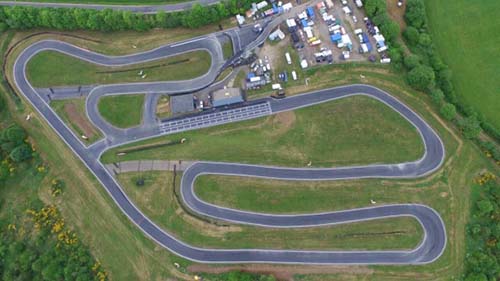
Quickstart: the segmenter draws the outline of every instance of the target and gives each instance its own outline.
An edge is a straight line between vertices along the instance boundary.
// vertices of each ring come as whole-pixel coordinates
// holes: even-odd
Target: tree
[[[399,35],[400,31],[399,25],[393,21],[391,20],[389,20],[381,26],[381,30],[385,37],[391,42],[395,41]]]
[[[492,203],[490,201],[486,200],[482,200],[476,203],[479,211],[480,216],[486,216],[490,214],[494,209],[494,207]]]
[[[15,162],[21,162],[31,158],[32,156],[32,151],[31,147],[27,144],[24,143],[16,147],[10,152],[9,157]]]
[[[198,3],[197,3],[193,5],[191,9],[184,18],[183,24],[188,27],[192,28],[196,28],[201,26],[207,23],[208,16],[208,12],[206,8]]]
[[[464,280],[467,281],[488,281],[488,280],[487,276],[483,273],[470,273],[472,274],[468,274]]]
[[[430,95],[432,100],[438,105],[442,103],[444,99],[444,94],[442,90],[438,88],[434,88],[433,90],[432,88]]]
[[[403,61],[406,68],[407,68],[410,70],[414,68],[419,65],[420,65],[421,59],[418,55],[410,53],[404,57],[404,61]]]
[[[444,118],[450,121],[455,118],[456,114],[457,114],[456,109],[454,105],[450,103],[447,103],[443,104],[440,110],[440,112]]]
[[[166,23],[167,16],[165,12],[165,11],[162,10],[158,12],[155,17],[156,25],[158,26],[165,27],[165,23]]]
[[[429,34],[425,33],[420,33],[418,41],[419,46],[423,47],[424,48],[431,48],[432,46],[432,40]]]
[[[434,84],[435,80],[435,75],[433,69],[427,66],[423,65],[418,65],[409,72],[407,76],[408,82],[412,87],[418,90],[427,90],[431,88]]]
[[[402,52],[400,48],[392,47],[394,48],[391,48],[387,51],[389,56],[391,59],[391,64],[396,65],[398,69],[399,68],[401,67],[402,56],[401,54]]]
[[[10,173],[9,171],[9,167],[8,166],[4,164],[0,164],[0,182],[7,179]]]
[[[447,95],[453,92],[454,88],[452,82],[452,72],[448,67],[444,67],[438,72],[437,73],[437,82],[438,86],[442,89],[445,94],[446,95]]]
[[[405,19],[408,25],[412,26],[418,29],[424,27],[426,24],[426,18],[425,5],[423,1],[424,0],[408,0],[406,6]]]
[[[372,17],[376,15],[381,12],[385,12],[386,10],[386,4],[385,0],[366,0],[364,4],[365,10],[368,16]]]
[[[386,24],[386,23],[391,21],[386,11],[382,11],[384,12],[379,12],[375,15],[372,18],[373,23],[376,25],[381,26]]]
[[[476,117],[472,115],[466,118],[459,120],[458,124],[464,136],[468,139],[475,139],[480,134],[481,130],[480,124]]]
[[[2,143],[9,142],[13,143],[16,145],[23,143],[27,135],[24,129],[16,124],[14,124],[3,130],[1,136],[0,135],[0,140]]]
[[[404,38],[405,38],[410,46],[416,46],[419,40],[420,34],[418,30],[416,28],[412,26],[408,26],[403,33]]]

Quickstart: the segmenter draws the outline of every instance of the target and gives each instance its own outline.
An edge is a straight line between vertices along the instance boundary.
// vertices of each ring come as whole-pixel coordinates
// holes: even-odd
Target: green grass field
[[[127,147],[168,140],[186,138],[188,143],[167,148],[163,147],[130,153],[124,156],[115,156],[119,148],[107,152],[102,158],[106,162],[141,159],[202,160],[207,160],[304,167],[311,161],[312,166],[327,167],[353,164],[394,163],[419,159],[423,154],[423,144],[417,132],[405,119],[385,105],[373,99],[361,96],[338,100],[269,117],[167,136],[132,144]]]
[[[99,66],[53,51],[48,51],[37,54],[27,65],[27,77],[34,87],[49,87],[75,85],[108,84],[122,82],[137,82],[158,81],[183,80],[195,78],[204,74],[209,70],[211,62],[210,54],[205,51],[195,51],[168,58],[145,63],[119,67],[107,67]],[[139,73],[142,69],[145,75],[144,79]]]
[[[102,117],[111,124],[120,128],[127,128],[140,125],[142,119],[144,99],[144,94],[138,94],[136,95],[129,95],[107,96],[101,97],[98,103],[98,110]]]
[[[498,15],[500,3],[496,0],[471,1],[467,0],[445,1],[425,0],[429,22],[429,27],[434,41],[440,54],[453,71],[453,81],[457,94],[467,104],[472,106],[478,112],[484,115],[489,122],[500,129],[500,73],[499,69],[500,61],[500,40],[495,30],[500,30],[500,19]]]
[[[134,172],[117,175],[127,193],[143,212],[159,225],[184,241],[200,247],[229,248],[255,248],[294,249],[298,248],[305,249],[407,249],[415,247],[421,240],[423,231],[417,221],[409,218],[385,219],[359,223],[313,228],[287,229],[273,229],[239,225],[217,226],[189,216],[181,209],[173,191],[173,172],[148,172],[138,173]],[[146,178],[146,184],[140,187],[136,186],[135,182],[138,177]],[[176,189],[178,189],[180,180],[176,180]]]

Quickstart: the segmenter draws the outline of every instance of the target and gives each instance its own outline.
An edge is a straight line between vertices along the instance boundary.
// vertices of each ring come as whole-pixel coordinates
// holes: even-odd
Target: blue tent
[[[315,17],[314,9],[311,7],[309,7],[305,10],[307,10],[307,13],[310,18],[314,19]]]
[[[339,39],[340,41],[342,37],[340,33],[337,33],[330,36],[332,42],[336,42],[335,43],[339,41]]]

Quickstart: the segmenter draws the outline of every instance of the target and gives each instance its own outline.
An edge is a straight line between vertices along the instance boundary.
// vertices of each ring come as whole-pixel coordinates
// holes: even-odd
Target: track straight
[[[333,212],[295,215],[282,215],[248,212],[216,206],[200,200],[194,192],[193,185],[197,177],[204,174],[216,174],[304,181],[368,178],[413,178],[425,176],[442,166],[445,153],[442,141],[432,128],[417,114],[397,99],[380,89],[366,85],[352,85],[322,90],[278,100],[265,99],[265,108],[242,107],[225,114],[226,118],[218,121],[231,122],[291,110],[353,95],[365,95],[385,103],[404,117],[417,129],[425,145],[425,153],[421,159],[406,163],[322,169],[300,169],[231,163],[196,162],[185,171],[181,180],[181,192],[184,203],[196,213],[231,222],[267,227],[290,228],[339,224],[394,217],[413,217],[422,225],[425,235],[419,246],[411,251],[331,251],[244,249],[209,249],[196,247],[186,244],[171,234],[163,230],[142,213],[128,197],[112,175],[99,160],[101,154],[108,149],[125,143],[182,130],[208,126],[212,123],[197,124],[205,120],[202,115],[159,124],[161,129],[144,132],[127,132],[118,137],[112,136],[87,148],[72,132],[31,85],[26,77],[26,65],[33,55],[47,48],[66,53],[80,59],[106,65],[116,63],[122,64],[135,63],[181,52],[194,46],[189,43],[180,45],[182,49],[159,47],[161,55],[155,54],[155,50],[130,56],[112,57],[103,56],[62,42],[51,41],[44,43],[34,43],[20,54],[14,64],[14,81],[20,92],[32,105],[95,176],[110,195],[123,213],[144,233],[161,245],[176,254],[190,260],[206,263],[289,263],[312,264],[423,264],[435,261],[443,252],[446,246],[446,233],[444,224],[438,213],[428,206],[413,204],[384,205],[374,207]],[[135,92],[136,87],[153,92],[164,86],[156,83],[122,84],[99,87],[100,95]],[[196,87],[208,86],[214,80],[198,78]],[[211,48],[212,61],[221,50]],[[188,128],[177,129],[178,122],[190,124]],[[221,118],[224,114],[215,113],[207,119]],[[185,86],[185,81],[177,81],[179,85]],[[167,85],[175,85],[175,81]],[[195,42],[208,42],[203,40]]]

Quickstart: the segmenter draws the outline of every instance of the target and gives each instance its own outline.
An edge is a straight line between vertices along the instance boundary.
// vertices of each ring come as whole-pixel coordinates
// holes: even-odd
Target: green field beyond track
[[[498,32],[500,28],[500,19],[498,15],[500,9],[499,0],[486,0],[478,1],[462,0],[446,1],[426,0],[430,31],[440,53],[453,72],[453,81],[458,95],[467,104],[472,106],[478,112],[482,114],[496,127],[500,129],[500,38]]]

